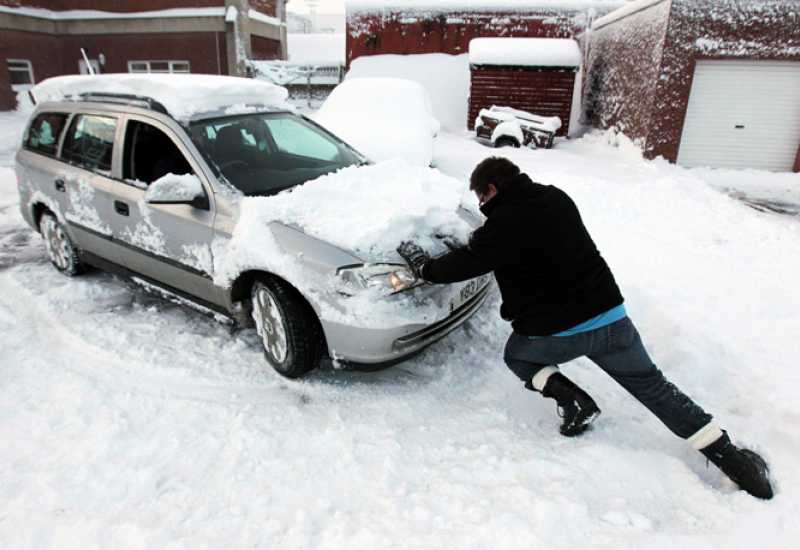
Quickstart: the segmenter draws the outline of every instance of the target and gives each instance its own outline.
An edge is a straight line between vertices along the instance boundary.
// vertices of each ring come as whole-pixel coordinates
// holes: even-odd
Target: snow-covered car
[[[87,265],[125,276],[147,289],[237,323],[258,329],[267,361],[283,376],[299,377],[315,367],[326,355],[336,363],[369,369],[395,363],[423,349],[465,321],[480,307],[489,290],[487,276],[457,285],[432,286],[417,280],[394,249],[402,240],[415,239],[435,254],[445,251],[450,241],[463,241],[479,221],[474,208],[462,205],[466,185],[431,168],[410,166],[399,160],[371,165],[364,156],[315,123],[295,113],[285,101],[285,89],[258,80],[194,75],[104,75],[59,77],[42,82],[32,92],[37,101],[15,162],[23,219],[42,234],[50,261],[63,274],[78,275]]]
[[[429,93],[418,83],[407,79],[366,77],[345,80],[334,89],[318,111],[313,116],[314,120],[368,156],[371,160],[378,161],[401,158],[408,162],[423,166],[430,166],[433,154],[433,141],[440,130],[440,123],[433,115]]]
[[[482,109],[475,121],[475,132],[477,138],[490,141],[494,147],[502,147],[506,146],[519,147],[523,146],[531,148],[552,148],[556,132],[561,128],[562,124],[560,117],[544,117],[509,107],[493,106],[488,109]]]

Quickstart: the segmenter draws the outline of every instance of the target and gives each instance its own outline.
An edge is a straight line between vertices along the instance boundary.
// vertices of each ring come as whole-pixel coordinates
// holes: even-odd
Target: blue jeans
[[[629,318],[626,317],[609,325],[597,329],[568,336],[530,337],[513,332],[506,345],[504,359],[509,368],[532,389],[531,380],[538,371],[547,366],[554,366],[585,356],[599,366],[655,415],[676,435],[685,439],[693,435],[711,421],[711,416],[664,377],[661,371],[653,364],[644,347],[638,332]]]

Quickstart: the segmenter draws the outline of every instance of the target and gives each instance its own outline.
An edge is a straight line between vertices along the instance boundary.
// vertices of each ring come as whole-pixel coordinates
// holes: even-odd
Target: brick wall
[[[270,59],[281,59],[281,45],[280,41],[254,35],[250,35],[251,45],[251,54],[253,59],[267,60]]]
[[[277,4],[278,0],[249,0],[250,7],[255,10],[267,15],[275,17],[278,17]]]
[[[607,12],[597,9],[588,12],[583,10],[544,10],[510,13],[506,12],[428,13],[418,14],[414,12],[360,13],[347,14],[347,65],[354,59],[363,55],[441,53],[456,54],[467,53],[470,40],[477,37],[527,37],[572,38],[584,31],[590,20],[590,15],[601,15]]]
[[[117,12],[127,12],[150,11],[177,8],[198,7],[220,7],[225,5],[225,0],[138,0],[134,1],[128,0],[0,0],[0,5],[16,7],[20,6],[39,7],[57,11],[66,10],[97,10]]]
[[[615,22],[592,31],[586,62],[586,80],[584,86],[584,120],[593,126],[603,128],[614,127],[647,148],[655,89],[659,76],[666,30],[669,20],[670,2],[666,0],[619,22]]]
[[[0,42],[0,110],[8,110],[13,109],[16,105],[15,95],[10,86],[9,75],[5,61],[9,56],[4,42]]]
[[[192,73],[227,74],[227,66],[224,33],[181,33],[134,35],[72,35],[60,36],[14,31],[4,31],[4,39],[7,38],[6,57],[28,59],[32,62],[35,78],[38,83],[48,77],[66,74],[75,74],[79,73],[80,47],[85,48],[90,58],[96,59],[99,53],[103,53],[107,62],[100,72],[128,72],[127,62],[131,60],[189,60]]]

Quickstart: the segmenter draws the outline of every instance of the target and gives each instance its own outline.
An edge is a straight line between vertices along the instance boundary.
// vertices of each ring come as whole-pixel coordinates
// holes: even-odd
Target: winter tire
[[[318,366],[321,354],[321,335],[318,322],[312,310],[293,289],[281,281],[271,278],[255,281],[251,293],[252,315],[263,346],[266,360],[279,374],[288,378],[297,378],[306,374]]]
[[[512,137],[505,136],[498,138],[495,142],[495,147],[498,148],[510,146],[511,147],[518,148],[521,146],[516,139]]]
[[[77,251],[63,227],[51,213],[47,212],[41,216],[39,226],[41,235],[43,237],[48,257],[56,269],[68,276],[75,276],[85,272],[85,266],[80,262]]]

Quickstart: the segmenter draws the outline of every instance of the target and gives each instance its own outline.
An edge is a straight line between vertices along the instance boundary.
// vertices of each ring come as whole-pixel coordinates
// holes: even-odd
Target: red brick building
[[[575,38],[584,32],[595,18],[602,16],[625,4],[625,0],[487,0],[461,2],[450,0],[347,0],[347,65],[355,58],[365,55],[442,53],[459,54],[468,52],[470,39],[481,37],[516,37]]]
[[[671,161],[690,166],[748,167],[800,172],[800,4],[795,0],[638,0],[630,5],[594,22],[587,59],[587,79],[584,102],[588,122],[597,127],[617,129],[641,143],[648,157],[662,156]]]
[[[52,76],[85,72],[87,67],[80,51],[83,47],[96,71],[106,73],[133,72],[185,72],[215,74],[241,74],[245,71],[244,59],[286,59],[285,0],[139,0],[135,2],[123,0],[0,0],[0,92],[0,109],[13,109],[15,91]]]

